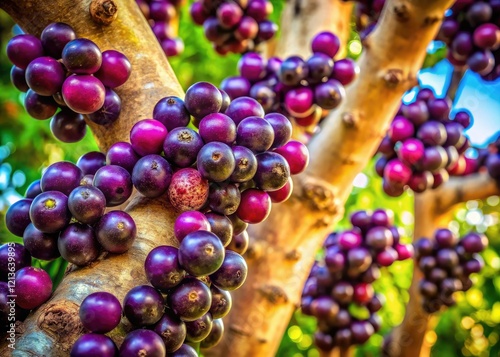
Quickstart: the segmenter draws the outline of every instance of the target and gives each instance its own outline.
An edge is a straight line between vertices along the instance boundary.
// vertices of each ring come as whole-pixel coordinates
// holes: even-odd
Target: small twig
[[[466,69],[466,67],[462,67],[460,68],[454,68],[450,82],[449,87],[448,85],[447,96],[453,101],[455,101],[455,99],[459,85],[465,73]]]

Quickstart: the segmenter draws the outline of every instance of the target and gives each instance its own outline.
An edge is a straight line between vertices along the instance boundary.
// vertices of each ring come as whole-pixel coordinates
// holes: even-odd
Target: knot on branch
[[[279,304],[283,304],[287,302],[288,302],[288,297],[285,291],[280,287],[275,285],[270,284],[266,284],[262,286],[258,289],[258,290],[264,298],[266,298],[270,303],[275,305]]]
[[[321,183],[309,182],[304,184],[303,189],[303,193],[304,197],[309,201],[310,205],[313,210],[321,210],[325,211],[330,214],[335,214],[338,210],[338,203],[335,197],[334,192],[332,188],[327,186],[326,183]]]
[[[357,123],[357,120],[354,114],[350,112],[344,112],[346,113],[342,113],[341,118],[342,122],[344,123],[346,127],[351,128],[356,127]]]
[[[298,261],[301,257],[301,253],[296,249],[292,249],[294,250],[289,251],[285,254],[285,258],[288,260],[293,261]]]
[[[407,22],[410,18],[410,16],[408,8],[406,4],[401,4],[399,5],[395,5],[393,9],[397,21],[402,22]]]
[[[383,79],[388,87],[393,88],[403,81],[403,71],[400,69],[390,69],[383,75]]]
[[[264,248],[261,242],[255,241],[251,242],[250,243],[245,254],[245,257],[250,260],[256,260],[260,258],[264,255]]]
[[[92,19],[96,22],[103,25],[110,25],[116,18],[118,14],[118,8],[116,4],[113,0],[92,0],[90,4],[90,14]]]
[[[441,18],[437,16],[428,16],[424,18],[423,27],[428,27],[433,25],[437,22],[441,20]]]
[[[79,307],[74,302],[64,301],[54,304],[50,304],[44,308],[39,317],[37,323],[40,329],[44,331],[58,342],[63,350],[70,350],[73,344],[79,336],[83,333],[84,329],[79,317]]]

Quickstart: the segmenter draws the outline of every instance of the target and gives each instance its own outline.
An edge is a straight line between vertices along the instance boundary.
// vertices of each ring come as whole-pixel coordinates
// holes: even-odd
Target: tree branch
[[[247,283],[234,294],[233,311],[226,320],[227,327],[223,341],[212,351],[207,351],[206,356],[272,356],[277,349],[282,335],[293,312],[299,305],[301,291],[314,260],[315,255],[333,224],[343,215],[343,206],[351,189],[352,181],[368,162],[375,151],[398,107],[403,93],[416,83],[416,74],[424,60],[427,46],[436,34],[445,11],[451,4],[453,0],[388,0],[378,28],[368,39],[359,63],[361,72],[357,79],[347,90],[347,96],[339,109],[333,113],[320,133],[312,139],[310,146],[311,162],[307,171],[295,180],[295,191],[290,200],[273,208],[270,217],[262,224],[252,227],[250,232],[264,253],[253,259],[248,259],[249,273]]]
[[[45,26],[52,22],[60,21],[70,24],[79,36],[94,40],[102,50],[113,49],[123,52],[132,63],[132,72],[128,81],[116,90],[122,101],[122,110],[119,120],[108,126],[98,126],[87,120],[101,150],[105,151],[116,141],[129,141],[129,132],[134,123],[142,119],[151,117],[154,106],[160,98],[170,95],[183,96],[183,92],[166,58],[150,28],[133,0],[115,0],[118,7],[118,18],[110,25],[105,27],[92,22],[89,12],[89,1],[58,0],[54,1],[2,0],[0,4],[26,32],[39,35]],[[23,334],[17,338],[16,350],[0,349],[0,355],[27,356],[67,356],[73,343],[84,332],[78,317],[78,307],[85,296],[96,291],[112,291],[120,301],[131,287],[146,282],[143,265],[147,253],[154,247],[161,244],[177,245],[172,230],[175,214],[166,197],[152,201],[141,196],[134,198],[128,208],[137,225],[138,235],[131,250],[126,254],[108,257],[87,267],[69,271],[51,299],[31,315],[20,328]],[[112,333],[116,342],[122,342],[124,324]],[[151,223],[151,217],[155,217],[155,221]]]
[[[455,101],[457,90],[464,75],[466,71],[466,67],[462,67],[458,68],[454,67],[451,78],[450,83],[447,90],[447,97],[448,97],[453,101]]]

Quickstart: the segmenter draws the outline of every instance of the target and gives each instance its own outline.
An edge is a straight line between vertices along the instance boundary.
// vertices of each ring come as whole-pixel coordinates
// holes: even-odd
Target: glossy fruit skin
[[[265,114],[264,110],[261,105],[254,99],[246,96],[233,99],[226,111],[225,114],[231,118],[237,126],[238,126],[243,119],[250,117],[256,117],[263,118]]]
[[[44,233],[38,230],[34,225],[30,223],[25,230],[23,236],[23,243],[26,249],[28,250],[32,257],[43,260],[49,261],[58,258],[60,255],[57,243],[58,237],[57,233],[48,234],[50,233]]]
[[[120,86],[126,82],[130,75],[131,71],[131,65],[127,57],[122,53],[118,51],[114,50],[109,50],[102,52],[102,61],[101,65],[99,69],[95,74],[96,77],[101,80],[104,85],[111,88],[115,88]]]
[[[257,153],[266,151],[271,147],[274,141],[274,132],[273,128],[269,122],[262,118],[256,117],[247,117],[240,122],[237,127],[237,134],[236,141],[237,145],[244,146]]]
[[[273,128],[274,134],[274,140],[270,148],[276,148],[282,146],[287,143],[290,139],[292,134],[292,125],[289,119],[283,115],[279,113],[269,113],[265,115],[264,119],[268,121]]]
[[[198,354],[194,348],[187,344],[183,344],[178,350],[170,354],[169,357],[198,357]]]
[[[50,298],[52,291],[52,282],[49,275],[42,269],[31,267],[24,267],[16,272],[15,276],[16,282],[15,290],[16,298],[16,304],[25,309],[33,309],[39,306]]]
[[[25,198],[29,198],[32,199],[42,192],[40,184],[40,180],[35,180],[30,184],[26,190],[25,194]]]
[[[62,65],[56,60],[51,57],[39,57],[31,62],[26,69],[25,76],[27,83],[31,89],[40,95],[45,96],[51,96],[60,91],[65,78],[65,72]]]
[[[83,115],[74,112],[68,109],[66,110],[63,109],[53,117],[50,122],[50,129],[52,133],[59,141],[67,143],[72,143],[77,142],[83,139],[86,134],[87,126],[84,119]]]
[[[228,291],[220,289],[214,285],[211,285],[210,289],[212,296],[212,301],[211,306],[209,311],[212,316],[214,320],[219,319],[227,315],[231,309],[232,305],[232,299],[231,295]]]
[[[332,33],[324,31],[318,34],[314,37],[311,43],[311,48],[313,53],[322,53],[332,58],[335,56],[340,48],[340,41],[338,37]]]
[[[31,205],[33,200],[28,198],[22,199],[12,204],[8,209],[5,218],[5,223],[8,230],[14,235],[22,237],[23,233],[26,228],[31,222],[30,216],[29,214]]]
[[[197,168],[203,177],[214,182],[221,182],[227,180],[233,172],[235,167],[235,159],[232,150],[228,145],[221,142],[210,142],[203,146],[198,153],[197,158]]]
[[[30,89],[27,83],[26,84],[25,74],[25,70],[15,66],[12,66],[10,73],[10,78],[11,82],[16,88],[17,89],[22,92],[26,92]]]
[[[43,120],[48,119],[53,116],[56,112],[58,107],[56,103],[52,97],[41,96],[34,92],[33,90],[29,89],[26,93],[24,100],[24,106],[28,114],[32,117],[39,120]]]
[[[61,22],[48,24],[39,36],[46,54],[56,59],[60,59],[65,45],[76,38],[76,34],[71,26]]]
[[[120,302],[113,294],[101,291],[103,292],[96,292],[88,295],[82,302],[80,306],[79,313],[80,320],[85,328],[95,333],[106,333],[114,329],[119,324],[121,319],[122,309]]]
[[[186,93],[184,101],[186,107],[190,114],[197,118],[202,118],[209,114],[219,112],[222,105],[222,96],[217,87],[207,82],[198,82],[189,87]]]
[[[169,353],[176,351],[181,347],[186,337],[186,327],[185,323],[176,316],[170,309],[166,309],[164,314],[154,327],[153,331],[157,333],[162,339],[165,345],[166,352]]]
[[[143,355],[150,357],[166,357],[166,351],[165,346],[161,337],[151,330],[143,329],[139,329],[129,332],[126,336],[120,348],[120,357],[135,357]]]
[[[129,250],[135,239],[137,233],[137,229],[133,218],[126,212],[119,210],[107,212],[95,226],[94,230],[96,238],[100,245],[107,251],[111,253],[120,254]]]
[[[104,213],[106,208],[106,199],[103,193],[98,188],[91,186],[78,186],[70,194],[68,198],[68,207],[74,218],[83,223],[92,225],[98,221]]]
[[[108,336],[96,333],[89,333],[81,336],[75,343],[70,352],[70,357],[116,357],[118,354],[118,349],[112,339]]]
[[[205,215],[209,223],[210,231],[216,235],[221,241],[221,242],[225,248],[231,240],[233,233],[233,226],[230,220],[224,215],[213,212],[209,212],[205,214]]]
[[[236,139],[236,126],[234,122],[231,118],[224,114],[220,113],[214,113],[206,116],[200,121],[199,126],[199,133],[201,137],[205,143],[213,142],[215,141],[224,143],[230,146]]]
[[[257,160],[255,156],[250,149],[243,146],[236,146],[232,146],[233,153],[235,160],[235,167],[233,173],[231,174],[230,179],[232,182],[239,183],[245,182],[251,180],[254,176],[257,170]]]
[[[185,278],[181,284],[175,287],[167,297],[168,305],[174,312],[178,316],[184,321],[193,321],[201,317],[210,310],[212,299],[209,287],[198,279],[192,278]]]
[[[143,157],[136,162],[132,174],[132,182],[136,189],[143,195],[150,198],[158,197],[166,192],[170,184],[172,176],[172,169],[169,163],[161,155],[152,154]]]
[[[168,132],[165,126],[159,121],[152,119],[145,119],[135,123],[130,132],[130,142],[134,151],[141,156],[145,156],[149,154],[160,154],[163,148],[163,144]]]
[[[290,177],[290,166],[284,157],[277,153],[273,152],[265,152],[257,155],[256,156],[258,164],[256,173],[253,179],[259,188],[265,191],[275,191],[283,187],[287,182]]]
[[[78,187],[83,174],[79,167],[70,162],[62,161],[61,162],[57,162],[49,166],[44,172],[41,179],[41,187],[43,191],[57,191],[61,192],[67,196],[71,193],[74,188]]]
[[[164,141],[163,146],[165,157],[169,162],[179,167],[190,167],[196,160],[198,153],[203,146],[203,141],[198,133],[189,128],[183,127],[178,127],[169,132]]]
[[[241,196],[239,188],[233,184],[212,184],[210,188],[208,201],[210,209],[215,212],[225,215],[230,215],[236,212],[239,206],[241,200]]]
[[[171,96],[160,99],[157,103],[154,108],[153,113],[153,118],[159,121],[170,131],[178,127],[185,127],[189,124],[190,120],[190,115],[184,104],[184,102],[181,98],[174,96]]]
[[[92,113],[87,116],[93,122],[99,125],[109,125],[113,123],[118,119],[121,112],[122,103],[121,99],[117,93],[106,86],[105,91],[105,95],[103,105],[99,109]]]
[[[22,34],[14,37],[8,42],[6,51],[9,59],[13,64],[22,69],[26,69],[30,62],[35,59],[44,55],[44,50],[41,41],[35,36],[27,34]]]
[[[134,326],[141,327],[147,325],[152,325],[158,322],[162,318],[164,307],[162,295],[154,288],[148,285],[141,285],[133,288],[126,294],[123,303],[123,314]]]
[[[94,175],[97,170],[102,167],[106,165],[106,155],[100,152],[96,151],[92,151],[85,154],[80,157],[76,163],[76,166],[78,166],[82,172],[83,175]]]
[[[12,266],[9,266],[9,252],[12,259],[13,257],[14,268],[14,273],[22,268],[31,266],[31,256],[28,250],[22,245],[18,243],[6,243],[0,246],[0,279],[7,282],[8,274],[13,272],[12,270]]]
[[[203,207],[203,206],[207,200],[209,191],[209,185],[207,180],[203,178],[199,172],[195,169],[189,168],[184,168],[174,173],[170,186],[168,190],[169,199],[174,208],[181,212],[191,210],[197,210]]]
[[[69,222],[71,218],[71,215],[67,207],[67,196],[60,192],[56,191],[46,191],[36,197],[31,204],[30,209],[30,217],[31,221],[36,228],[45,233],[54,233],[64,228]]]
[[[174,224],[174,234],[177,239],[181,242],[187,234],[196,231],[201,230],[210,231],[210,225],[208,220],[206,216],[202,213],[198,211],[187,211],[180,214],[177,218]]]
[[[84,266],[95,260],[99,254],[99,246],[95,238],[93,230],[90,226],[78,223],[71,223],[61,233],[58,240],[58,248],[62,257],[69,262],[79,266]]]
[[[102,191],[102,192],[106,198],[106,203],[107,207],[111,207],[119,205],[123,203],[131,196],[133,187],[131,176],[124,168],[116,165],[108,165],[99,169],[94,176],[93,185]]]
[[[274,150],[279,154],[285,158],[289,165],[290,169],[290,174],[295,175],[304,171],[309,163],[309,152],[306,146],[300,142],[294,140],[290,140],[284,145]]]
[[[231,291],[237,289],[242,286],[246,279],[248,267],[243,257],[239,254],[235,252],[228,250],[226,253],[224,260],[220,268],[214,273],[210,277],[213,284],[222,289]]]
[[[62,52],[62,61],[65,66],[70,72],[80,74],[93,74],[100,68],[102,61],[102,55],[98,46],[91,40],[83,38],[78,38],[67,43]]]
[[[214,319],[212,323],[212,327],[210,332],[207,337],[203,340],[202,340],[200,344],[200,348],[205,349],[211,348],[212,347],[218,344],[222,339],[224,332],[224,327],[223,320],[221,319]]]
[[[209,334],[212,328],[212,317],[210,313],[208,313],[198,319],[190,322],[186,322],[186,332],[187,330],[186,340],[192,342],[199,342],[206,338]]]
[[[90,75],[72,75],[67,77],[62,86],[62,94],[64,101],[70,109],[81,114],[90,114],[97,111],[103,106],[106,92],[103,84],[96,78]]]
[[[162,292],[168,292],[168,290],[178,285],[183,280],[186,275],[185,270],[180,265],[178,259],[178,249],[170,246],[159,246],[150,251],[150,252],[146,258],[145,263],[145,271],[147,279],[154,287]]]
[[[200,230],[198,231],[192,232],[185,236],[180,245],[178,255],[179,263],[187,272],[189,274],[196,277],[208,275],[213,273],[219,269],[223,262],[225,254],[225,251],[221,241],[215,234],[207,231]]]
[[[256,189],[248,189],[242,193],[241,198],[241,202],[236,213],[237,217],[247,223],[257,223],[261,222],[266,219],[270,212],[271,208],[271,200],[269,196],[266,192]]]
[[[238,234],[233,234],[233,236],[231,240],[227,246],[226,245],[226,250],[230,250],[242,255],[247,251],[249,244],[249,235],[248,233],[245,229],[244,231]]]
[[[134,150],[131,144],[126,142],[115,142],[109,149],[106,155],[105,162],[109,165],[115,165],[120,166],[127,170],[131,174],[136,163],[140,157]]]

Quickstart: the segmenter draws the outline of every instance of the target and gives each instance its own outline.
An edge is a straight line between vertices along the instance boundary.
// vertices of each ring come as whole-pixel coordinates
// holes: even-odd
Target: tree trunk
[[[428,44],[436,35],[445,11],[451,5],[452,0],[393,0],[387,2],[378,27],[366,41],[365,50],[359,61],[360,72],[358,78],[347,89],[347,95],[340,108],[331,115],[318,135],[313,138],[309,146],[312,160],[307,170],[294,181],[295,187],[293,195],[289,201],[275,206],[269,218],[261,224],[251,228],[250,233],[257,247],[248,260],[249,274],[246,284],[234,293],[233,309],[226,319],[226,331],[222,342],[213,349],[206,352],[206,356],[271,356],[275,354],[292,313],[299,305],[301,291],[314,260],[315,254],[333,225],[343,214],[343,205],[349,194],[353,179],[366,165],[378,146],[400,104],[401,97],[406,90],[416,84],[416,74],[423,62]]]

